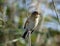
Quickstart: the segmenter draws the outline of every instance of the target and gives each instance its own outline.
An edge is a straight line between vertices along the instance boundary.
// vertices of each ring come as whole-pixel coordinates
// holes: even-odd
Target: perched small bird
[[[39,22],[40,14],[36,11],[35,11],[31,14],[32,15],[28,17],[25,23],[24,28],[25,30],[26,28],[26,30],[23,35],[22,37],[25,39],[26,35],[27,35],[28,31],[31,31],[31,34],[37,26]]]

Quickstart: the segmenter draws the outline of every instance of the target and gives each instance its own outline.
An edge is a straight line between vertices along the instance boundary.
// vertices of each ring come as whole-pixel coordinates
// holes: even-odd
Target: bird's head
[[[39,15],[40,14],[36,11],[32,12],[32,15],[30,16],[37,18]]]

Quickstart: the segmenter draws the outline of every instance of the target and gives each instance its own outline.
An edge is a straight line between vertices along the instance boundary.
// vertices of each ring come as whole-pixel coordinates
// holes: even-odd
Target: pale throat
[[[39,16],[41,15],[38,15],[34,17],[34,20],[39,19]]]

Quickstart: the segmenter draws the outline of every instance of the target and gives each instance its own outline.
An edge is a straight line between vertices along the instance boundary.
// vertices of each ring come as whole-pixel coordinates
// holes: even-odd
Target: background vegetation
[[[43,17],[41,22],[40,23],[42,24],[39,24],[39,30],[38,30],[34,32],[33,33],[31,36],[31,43],[32,45],[30,46],[60,46],[60,0],[52,0],[54,1],[50,0],[0,0],[0,46],[28,46],[28,38],[24,39],[21,37],[23,34],[25,30],[24,31],[23,26],[27,17],[30,16],[32,11],[36,10],[40,12],[42,16]]]

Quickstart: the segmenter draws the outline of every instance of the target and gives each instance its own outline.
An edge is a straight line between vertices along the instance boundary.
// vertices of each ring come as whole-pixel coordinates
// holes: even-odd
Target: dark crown
[[[36,15],[40,14],[36,11],[32,12],[32,15],[35,15],[38,14]]]

